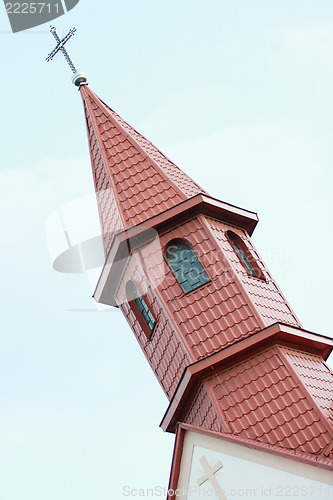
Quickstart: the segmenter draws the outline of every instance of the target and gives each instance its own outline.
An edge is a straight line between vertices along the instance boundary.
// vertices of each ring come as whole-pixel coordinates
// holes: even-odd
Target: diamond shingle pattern
[[[101,187],[96,183],[103,183],[103,189],[109,189],[113,191],[110,202],[114,206],[108,210],[103,199],[99,207],[104,239],[108,250],[111,237],[104,236],[104,231],[111,229],[115,224],[113,220],[115,216],[121,220],[123,226],[127,228],[142,222],[162,212],[203,191],[200,187],[154,146],[97,97],[86,85],[80,87],[84,105],[90,150],[95,180],[96,189]],[[115,215],[114,205],[120,213]]]
[[[232,228],[226,224],[210,218],[209,223],[213,233],[220,245],[224,255],[228,260],[230,264],[230,268],[235,272],[260,316],[264,327],[268,326],[274,323],[279,322],[296,326],[301,326],[297,318],[266,268],[256,251],[249,237],[242,231],[236,228]],[[255,278],[249,275],[238,257],[225,233],[230,229],[246,242],[246,245],[254,259],[265,276],[265,280]]]

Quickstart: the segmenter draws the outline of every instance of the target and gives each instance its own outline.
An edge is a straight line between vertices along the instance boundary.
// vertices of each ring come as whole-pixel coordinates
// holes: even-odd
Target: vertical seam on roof
[[[113,184],[114,186],[115,196],[119,195],[119,202],[122,203],[121,207],[123,207],[127,217],[129,226],[131,227],[131,218],[128,209],[126,205],[127,200],[128,202],[127,193],[124,188],[124,174],[121,168],[123,161],[119,157],[119,155],[112,144],[109,137],[105,141],[108,145],[110,142],[110,149],[113,153],[114,158],[118,161],[115,162],[119,168],[119,173],[121,190],[119,194],[115,188],[116,180]],[[111,177],[113,178],[112,168],[108,166],[108,170],[110,170]],[[106,121],[103,122],[104,131],[106,131]],[[120,196],[123,192],[124,196],[124,200],[122,202]],[[120,206],[119,209],[120,212]],[[104,147],[104,142],[103,145]]]
[[[179,325],[171,311],[169,307],[169,302],[164,300],[160,294],[159,287],[155,288],[156,295],[161,304],[163,304],[163,307],[168,318],[176,333],[177,337],[181,344],[184,348],[188,356],[190,362],[188,363],[190,364],[196,361],[193,356],[192,350],[188,344],[185,335],[183,339],[181,338],[179,330],[180,329]],[[139,256],[142,266],[142,261],[144,265],[144,260],[141,254],[141,247],[139,250]],[[165,261],[163,254],[163,263],[166,264]],[[145,267],[143,264],[143,270]],[[162,251],[163,253],[163,248]]]
[[[137,321],[136,319],[133,323],[130,317],[133,311],[127,302],[120,305],[126,320],[134,333],[135,338],[142,350],[144,355],[152,369],[154,370],[157,376],[157,379],[168,399],[170,402],[173,392],[172,385],[164,384],[162,376],[163,373],[167,374],[167,368],[165,368],[166,360],[163,356],[168,352],[169,348],[168,345],[175,335],[175,330],[172,323],[164,312],[163,310],[165,322],[163,329],[165,329],[166,324],[169,324],[169,339],[163,349],[163,352],[158,353],[158,357],[159,359],[157,365],[152,362],[150,355],[154,356],[154,353],[149,353],[149,348],[147,349],[149,342],[146,338],[140,341],[140,337],[144,336],[140,327],[136,331],[135,325]],[[142,273],[142,266],[139,270],[139,276],[132,273],[130,274],[135,282],[139,279],[147,279],[144,273]],[[161,303],[157,300],[157,306],[159,310],[157,314],[158,316],[161,314],[162,308]],[[151,286],[147,292],[148,293],[153,292]],[[131,265],[127,265],[127,269],[129,269]],[[156,332],[154,335],[155,341],[157,340],[155,336]]]
[[[266,272],[268,272],[269,276],[270,276],[271,282],[275,287],[280,296],[283,300],[284,303],[289,310],[291,314],[300,328],[303,328],[297,316],[290,305],[286,298],[282,292],[273,276],[272,278],[271,272],[263,260],[260,254],[257,250],[251,238],[250,238],[253,249],[259,257],[259,258],[263,265]]]
[[[85,119],[86,128],[88,140],[89,155],[90,155],[94,184],[94,188],[96,196],[97,196],[97,183],[96,174],[94,166],[94,159],[93,159],[91,147],[89,135],[88,118],[88,114],[90,114],[90,112],[88,108],[88,105],[81,91],[81,89],[86,86],[81,86],[79,90],[80,90],[81,97],[83,102]],[[101,232],[103,233],[103,225],[102,215],[100,210],[98,206],[98,210]],[[108,252],[104,241],[103,234],[102,235],[103,244],[103,248],[105,259],[107,256]],[[104,169],[105,171],[105,165],[103,165]],[[104,173],[107,175],[107,172]]]
[[[227,429],[227,433],[234,434],[233,430],[225,416],[222,408],[218,401],[217,397],[215,396],[215,392],[212,388],[209,383],[209,379],[206,379],[205,383],[208,385],[207,389],[213,403],[217,411],[217,413],[225,427]],[[225,389],[222,383],[219,379],[220,377],[215,376],[217,377],[214,378],[218,378],[218,384]]]
[[[295,369],[292,362],[289,360],[283,351],[283,349],[280,345],[276,345],[277,349],[277,353],[280,357],[284,363],[289,369],[291,374],[297,383],[299,387],[305,396],[310,402],[312,406],[312,410],[316,413],[326,428],[332,439],[333,435],[333,427],[309,391]]]
[[[233,275],[235,283],[242,296],[245,295],[245,298],[250,309],[260,328],[260,329],[264,329],[266,325],[265,325],[260,316],[252,299],[241,282],[233,266],[230,262],[227,256],[224,252],[223,254],[230,268],[234,270]],[[214,243],[215,248],[216,246],[216,238],[211,229],[207,220],[206,216],[198,216],[204,220],[204,224],[208,232],[211,239]],[[220,246],[217,247],[220,249]]]
[[[116,190],[112,173],[110,179],[107,157],[106,159],[104,144],[101,148],[100,140],[99,129],[96,123],[95,117],[92,108],[92,103],[87,101],[87,99],[83,98],[85,89],[88,91],[88,86],[80,86],[80,90],[83,89],[81,94],[83,99],[86,104],[90,114],[90,116],[94,126],[96,138],[100,153],[102,157],[105,169],[113,188],[114,195],[116,199],[119,213],[124,229],[127,225],[122,211],[120,208],[122,206],[119,197],[117,190]],[[88,97],[90,98],[89,92],[87,92]]]

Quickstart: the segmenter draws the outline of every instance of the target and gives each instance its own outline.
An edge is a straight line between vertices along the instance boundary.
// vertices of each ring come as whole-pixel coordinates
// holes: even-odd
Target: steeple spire
[[[92,165],[100,215],[105,251],[108,251],[114,233],[122,229],[126,229],[143,222],[179,204],[200,193],[206,193],[203,189],[181,170],[155,146],[121,118],[118,114],[106,105],[87,85],[79,87],[83,100]]]

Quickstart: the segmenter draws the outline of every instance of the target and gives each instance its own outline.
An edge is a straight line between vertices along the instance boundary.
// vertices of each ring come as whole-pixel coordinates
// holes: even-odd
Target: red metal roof
[[[185,420],[186,424],[198,426],[200,428],[222,432],[230,432],[230,428],[226,423],[222,421],[221,417],[218,413],[216,407],[213,403],[213,400],[206,384],[203,384],[193,401],[193,402]]]
[[[119,274],[113,292],[119,295],[118,300],[146,356],[171,402],[168,422],[177,419],[203,428],[236,435],[241,438],[278,446],[283,449],[328,458],[333,454],[333,439],[332,375],[315,349],[319,344],[308,339],[308,335],[300,330],[300,323],[270,275],[248,237],[247,225],[253,229],[256,218],[246,216],[247,224],[237,224],[239,218],[244,221],[244,214],[235,217],[235,208],[227,210],[229,217],[222,222],[215,219],[214,213],[193,212],[177,222],[160,221],[160,239],[162,247],[175,238],[183,238],[191,245],[210,279],[207,284],[184,295],[175,277],[166,263],[164,281],[154,289],[147,283],[146,298],[157,321],[157,326],[150,340],[145,337],[124,295],[123,284],[130,280],[142,283],[150,266],[156,266],[156,261],[146,248],[141,249],[140,258],[146,259],[147,269],[130,264],[124,269],[115,269]],[[203,190],[154,146],[121,118],[92,92],[86,84],[80,88],[84,106],[91,158],[103,236],[105,252],[109,252],[114,234],[176,210],[178,218],[184,206]],[[249,276],[225,234],[230,228],[227,222],[238,226],[232,229],[243,241],[262,273],[259,277]],[[302,333],[302,340],[290,340],[291,334],[283,331],[277,342],[258,346],[248,345],[248,351],[242,351],[242,346],[263,335],[266,327],[279,322]],[[204,367],[203,378],[191,381],[191,370],[196,363],[204,363],[238,345],[240,349],[228,364],[220,364],[208,374]],[[201,383],[200,389],[194,385],[188,400],[177,399],[178,389],[197,380]],[[308,343],[309,352],[303,352],[303,341]]]
[[[81,85],[80,90],[84,105],[90,151],[96,191],[100,199],[98,203],[106,253],[110,246],[110,241],[114,233],[123,228],[129,228],[163,212],[168,209],[199,193],[204,193],[203,189],[199,186],[151,143],[127,123],[101,100],[87,85]]]
[[[329,367],[323,362],[320,356],[309,355],[309,354],[292,349],[283,348],[283,352],[293,367],[297,375],[312,396],[314,400],[333,427],[333,374]]]
[[[185,368],[189,363],[189,357],[184,348],[164,309],[162,304],[153,292],[150,286],[147,291],[146,297],[152,312],[158,320],[153,334],[150,340],[145,336],[129,304],[125,302],[120,306],[124,315],[131,326],[136,337],[148,361],[159,381],[168,399],[171,398],[179,382]],[[136,280],[139,270],[133,271],[129,270],[126,278]]]
[[[212,219],[208,219],[211,230],[219,243],[223,252],[223,256],[228,259],[230,265],[230,269],[233,269],[249,299],[249,303],[252,303],[255,309],[259,314],[262,322],[262,326],[265,327],[276,322],[279,322],[301,327],[300,323],[293,311],[270,274],[267,268],[262,261],[251,240],[245,232],[234,227],[232,229],[241,239],[245,240],[247,248],[248,248],[265,277],[265,280],[255,279],[246,272],[225,233],[231,228],[225,223]]]
[[[315,393],[320,402],[328,401],[329,395],[325,398],[322,378],[317,374],[327,369],[319,357],[299,351],[276,346],[268,349],[227,369],[218,371],[203,384],[184,420],[185,423],[221,432],[226,432],[225,420],[231,434],[269,444],[274,444],[286,449],[290,449],[307,454],[333,458],[332,451],[333,428],[329,419],[318,412],[318,407],[311,394]],[[286,355],[300,358],[313,369],[317,364],[321,366],[315,377],[310,368],[305,378],[311,373],[311,391],[298,379],[292,365],[286,359]],[[324,412],[328,408],[325,402]],[[214,405],[214,400],[219,403]]]
[[[173,322],[168,314],[153,285],[148,279],[144,271],[141,258],[135,255],[126,261],[126,265],[121,279],[118,279],[117,286],[115,294],[116,302],[127,320],[142,350],[168,398],[171,399],[179,382],[184,370],[191,362],[191,356],[186,350],[180,337],[174,326]],[[156,321],[152,334],[148,339],[143,329],[139,319],[129,299],[127,284],[132,281],[142,295],[152,314]],[[157,261],[161,258],[160,252],[156,251],[155,245],[149,245],[151,250],[149,256],[151,264]]]

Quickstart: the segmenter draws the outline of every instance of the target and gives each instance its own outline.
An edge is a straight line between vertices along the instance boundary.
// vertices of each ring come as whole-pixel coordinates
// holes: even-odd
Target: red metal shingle
[[[123,226],[116,201],[107,173],[103,159],[98,144],[96,137],[94,133],[93,124],[85,104],[85,109],[87,120],[87,128],[91,159],[95,184],[95,187],[100,216],[100,220],[104,245],[104,249],[107,250],[115,233],[123,229]]]
[[[291,368],[284,364],[283,358],[279,354],[281,347],[276,347],[267,350],[229,369],[223,371],[210,379],[209,385],[213,390],[221,408],[234,432],[250,438],[313,454],[322,453],[326,446],[331,442],[332,436],[328,428],[318,415],[314,406],[306,391],[303,391],[294,378]],[[312,357],[301,352],[302,357]]]
[[[325,424],[318,415],[306,391],[302,391],[288,366],[284,366],[283,358],[279,356],[281,348],[276,346],[233,367],[216,373],[206,382],[199,389],[192,405],[183,421],[189,424],[203,428],[217,430],[223,433],[223,422],[226,420],[232,434],[264,443],[274,444],[283,448],[326,458],[330,455],[325,450],[331,443],[332,435]],[[218,402],[218,413],[215,417],[216,427],[211,427],[211,419],[207,418],[208,413],[213,414],[214,400]]]
[[[144,221],[174,206],[204,190],[199,186],[165,156],[151,143],[128,124],[93,93],[85,84],[80,89],[84,105],[92,163],[95,180],[96,191],[100,192],[101,186],[96,180],[101,177],[104,189],[112,190],[109,203],[112,203],[112,209],[106,209],[104,200],[99,206],[105,249],[107,253],[114,230],[119,230],[118,225],[114,221],[115,216],[127,228]],[[117,208],[120,214],[115,214]]]
[[[301,380],[329,421],[333,424],[333,374],[320,357],[312,355],[293,349],[284,348],[283,352],[287,357]]]
[[[201,387],[197,394],[189,411],[184,421],[186,423],[211,430],[223,432],[223,425],[222,421],[219,417],[214,406],[210,397],[205,387]]]
[[[180,339],[177,335],[157,295],[145,275],[138,259],[132,259],[125,270],[124,275],[117,292],[117,298],[123,313],[131,327],[147,359],[161,384],[164,391],[170,400],[183,373],[184,368],[190,363],[189,358]],[[125,290],[125,285],[129,280],[133,280],[144,292],[151,311],[157,320],[155,329],[152,336],[148,341],[127,300]]]
[[[236,274],[250,298],[257,312],[259,313],[264,326],[268,326],[276,322],[281,322],[295,326],[301,326],[298,320],[284,297],[274,281],[254,248],[250,238],[242,231],[236,228],[232,228],[226,224],[216,220],[208,219],[210,227],[220,246],[223,254],[228,260],[230,268]],[[253,277],[248,274],[238,257],[227,237],[226,232],[230,229],[246,242],[246,245],[254,259],[258,264],[266,279],[265,281]]]
[[[216,253],[214,243],[209,237],[199,219],[194,219],[173,230],[161,236],[161,243],[163,247],[174,238],[182,237],[192,246],[211,281],[204,286],[184,295],[177,281],[169,267],[165,264],[165,278],[159,289],[163,301],[167,304],[171,314],[187,344],[193,356],[193,360],[198,360],[221,349],[226,346],[257,331],[260,327],[235,281],[226,267],[221,275],[221,269],[225,264],[211,257]],[[146,260],[149,268],[149,259]]]
[[[184,295],[181,287],[160,253],[148,247],[140,249],[142,261],[133,258],[124,270],[116,292],[116,298],[150,364],[170,400],[187,366],[250,336],[273,323],[280,322],[297,327],[301,325],[255,250],[246,232],[233,227],[233,231],[242,239],[254,261],[258,263],[261,278],[249,276],[225,233],[232,227],[214,219],[198,216],[161,235],[162,247],[175,238],[185,239],[194,250],[210,280],[207,284]],[[319,357],[277,345],[231,367],[220,369],[203,382],[185,418],[187,423],[219,432],[228,431],[246,438],[306,453],[324,456],[332,454],[333,392],[332,386],[333,376]],[[201,188],[148,141],[98,98],[87,86],[83,85],[80,89],[84,105],[91,158],[105,251],[109,250],[114,234],[159,214],[202,192]],[[157,320],[153,336],[148,340],[126,299],[125,284],[133,279],[143,290],[150,309]],[[165,280],[155,286],[146,278],[151,274],[158,274],[164,268]]]

